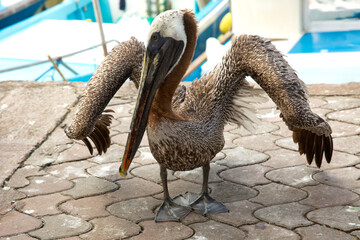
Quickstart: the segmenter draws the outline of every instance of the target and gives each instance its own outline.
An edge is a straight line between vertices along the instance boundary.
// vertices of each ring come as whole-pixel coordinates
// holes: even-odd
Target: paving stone
[[[300,165],[300,166],[289,167],[280,169],[273,170],[266,173],[265,176],[272,181],[281,183],[295,187],[301,187],[309,185],[314,185],[319,184],[312,177],[315,173],[319,171],[319,170],[304,165]]]
[[[258,218],[264,221],[271,223],[291,229],[302,226],[307,226],[313,224],[304,217],[305,214],[313,209],[312,207],[303,205],[295,202],[291,202],[293,203],[288,203],[266,207],[255,211],[254,215]]]
[[[339,137],[344,137],[349,136],[356,135],[360,134],[360,126],[358,125],[351,124],[337,121],[328,121],[328,122],[331,127],[333,132],[332,135],[334,138]]]
[[[0,205],[0,219],[2,214],[3,215],[13,210],[15,207],[16,200],[22,199],[26,197],[26,195],[25,194],[14,189],[9,187],[3,187],[5,188],[0,188],[0,200],[1,198]]]
[[[334,150],[337,150],[345,152],[352,154],[355,154],[360,153],[360,149],[358,144],[355,144],[360,142],[360,136],[356,135],[358,136],[353,136],[334,138],[333,141]]]
[[[86,173],[85,169],[95,165],[97,164],[87,161],[79,161],[77,162],[73,162],[60,164],[51,166],[47,168],[46,167],[46,172],[58,178],[71,180],[77,178],[84,177],[88,177],[89,175],[90,174]]]
[[[127,136],[128,138],[128,133],[122,133],[118,134],[113,137],[112,138],[112,142],[123,146],[126,146]],[[148,139],[146,134],[144,134],[143,138],[139,146],[140,147],[148,147],[149,145]]]
[[[55,193],[55,194],[44,195],[23,199],[16,203],[16,208],[27,214],[34,216],[37,216],[52,215],[61,213],[61,211],[56,207],[62,202],[70,198],[68,196],[64,196],[59,193]]]
[[[125,178],[121,177],[119,173],[119,168],[121,164],[122,163],[115,162],[113,163],[108,163],[104,164],[96,165],[87,169],[87,172],[94,176],[99,178],[103,178],[109,181],[114,182],[120,180],[125,179]],[[128,169],[133,169],[134,167],[138,167],[139,165],[135,163],[132,163],[130,168]],[[131,178],[133,177],[129,170],[127,177],[126,178],[127,179]]]
[[[348,190],[335,187],[329,186],[322,184],[314,186],[309,186],[301,188],[309,193],[309,197],[299,202],[300,203],[313,206],[313,207],[318,208],[326,207],[330,206],[343,205],[353,202],[358,199],[359,199],[358,195]]]
[[[277,226],[262,222],[261,222],[254,225],[248,225],[240,227],[240,229],[247,233],[247,238],[245,239],[262,240],[299,240],[300,236],[295,233],[294,232],[287,229],[283,228]]]
[[[234,140],[234,144],[249,149],[257,151],[262,152],[269,150],[277,149],[279,148],[274,142],[280,137],[270,134],[263,134],[259,135],[254,135],[238,138]]]
[[[259,163],[266,161],[269,157],[268,155],[252,150],[246,149],[242,147],[237,147],[233,149],[226,149],[222,151],[227,155],[224,159],[216,161],[217,164],[220,164],[225,165],[229,167],[235,167],[249,165]]]
[[[69,215],[63,214],[58,214],[60,215],[46,216],[43,217],[44,225],[42,228],[35,231],[29,233],[31,236],[46,240],[47,239],[61,238],[79,235],[88,231],[92,228],[91,224],[85,221],[80,218]]]
[[[113,98],[109,103],[108,105],[110,109],[111,109],[115,112],[111,114],[117,119],[117,118],[128,117],[132,117],[132,115],[131,111],[134,107],[134,105],[132,104],[126,103],[122,103],[122,100],[121,100],[117,98]]]
[[[253,216],[253,212],[257,209],[263,207],[259,204],[253,203],[246,200],[242,200],[244,201],[240,201],[228,203],[225,204],[229,212],[225,213],[221,213],[209,215],[210,218],[219,222],[220,222],[232,225],[236,227],[246,224],[252,224],[257,222],[260,221]]]
[[[249,199],[253,202],[260,203],[266,206],[268,206],[278,204],[282,204],[292,202],[296,202],[307,197],[307,196],[306,192],[296,188],[280,184],[275,183],[271,183],[266,185],[256,186],[253,188],[260,192],[259,193],[256,197]]]
[[[91,155],[87,147],[81,144],[75,143],[69,148],[60,153],[55,162],[58,163],[73,161],[76,161],[86,159],[90,157],[91,157]],[[97,151],[95,147],[94,149],[94,155],[98,154],[97,153]]]
[[[83,197],[87,197],[89,196],[96,195],[112,191],[118,188],[118,185],[115,184],[106,180],[90,176],[91,177],[74,179],[73,181],[75,185],[72,189],[62,192],[62,194],[69,195],[76,199]]]
[[[360,107],[360,99],[358,98],[351,97],[347,96],[348,97],[338,96],[335,96],[331,97],[326,97],[325,99],[327,102],[327,104],[321,107],[326,108],[328,108],[334,110],[340,110],[352,108]]]
[[[317,223],[324,225],[344,231],[350,231],[360,229],[359,211],[358,207],[355,208],[351,206],[335,206],[333,207],[327,207],[315,210],[308,213],[307,216],[308,219]]]
[[[181,220],[182,223],[186,225],[189,225],[195,223],[205,222],[209,220],[209,218],[202,215],[198,213],[194,212],[190,212],[185,218]]]
[[[141,149],[140,147],[138,152],[140,152],[139,156],[134,158],[133,163],[137,163],[141,165],[145,165],[152,164],[158,163],[157,162],[151,153],[149,147],[142,147]]]
[[[264,121],[274,123],[277,122],[281,121],[283,120],[279,117],[280,111],[274,108],[270,109],[260,109],[256,111],[256,116],[261,120],[264,122],[266,122]]]
[[[27,81],[14,81],[10,82],[2,82],[0,91],[5,95],[0,100],[1,111],[0,126],[0,159],[2,159],[2,163],[0,167],[0,185],[18,168],[19,164],[25,160],[33,150],[35,146],[39,145],[42,141],[46,140],[48,134],[50,134],[62,120],[63,116],[69,112],[68,107],[77,101],[77,95],[72,86],[66,83],[43,83]],[[61,101],[58,100],[61,95]]]
[[[352,235],[356,237],[358,238],[356,239],[360,239],[360,230],[356,230],[356,231],[351,232],[351,236]]]
[[[139,222],[145,220],[150,220],[155,218],[154,209],[162,203],[162,201],[151,197],[140,198],[132,199],[120,202],[117,202],[107,207],[107,211],[116,216],[122,218],[135,222]]]
[[[82,239],[89,240],[97,240],[99,239],[104,240],[121,239],[139,234],[141,230],[140,226],[127,220],[119,218],[112,216],[107,217],[94,219],[89,222],[95,226],[91,231],[80,236]]]
[[[29,184],[30,183],[27,177],[32,176],[39,176],[47,174],[39,168],[41,167],[30,165],[28,165],[21,168],[17,169],[15,173],[11,176],[10,180],[8,181],[6,185],[10,187],[17,188],[23,187]]]
[[[112,144],[105,154],[99,155],[87,160],[101,164],[104,163],[109,163],[116,162],[120,164],[121,164],[121,158],[125,149],[124,146],[120,146],[116,144]]]
[[[355,189],[360,187],[360,180],[359,182],[360,174],[360,169],[353,167],[346,167],[348,168],[343,168],[327,170],[322,172],[320,172],[314,175],[314,179],[322,183],[324,183],[330,185],[348,189]]]
[[[312,108],[312,111],[321,117],[321,118],[326,119],[328,118],[326,117],[328,113],[332,112],[332,110],[321,108]]]
[[[332,169],[341,168],[349,166],[352,166],[358,163],[360,163],[360,157],[350,154],[342,152],[334,151],[333,154],[333,156],[330,164],[327,164],[326,161],[322,164],[321,169],[324,170]]]
[[[121,133],[129,133],[130,131],[130,127],[132,118],[130,115],[129,117],[125,117],[117,118],[117,119],[120,123],[120,124],[111,128],[111,130],[117,131]]]
[[[195,234],[189,239],[195,240],[202,239],[216,239],[229,240],[236,239],[238,240],[245,239],[246,235],[243,231],[237,228],[221,223],[210,220],[209,222],[191,224],[190,226],[195,230]]]
[[[322,107],[327,104],[327,100],[326,102],[324,99],[317,97],[310,96],[309,99],[309,103],[311,108],[314,109],[312,108],[317,108]]]
[[[0,240],[35,240],[37,239],[29,236],[30,235],[25,234],[21,234],[19,235],[8,237],[0,238]]]
[[[295,144],[293,141],[292,137],[288,137],[286,138],[282,138],[275,141],[275,144],[278,146],[289,150],[298,151],[298,144]]]
[[[303,240],[325,240],[332,239],[351,240],[356,240],[356,237],[354,237],[349,234],[330,228],[316,224],[311,226],[298,228],[296,230],[302,237]]]
[[[279,128],[278,126],[272,123],[263,121],[262,120],[261,124],[257,125],[254,126],[255,130],[255,132],[254,133],[250,132],[243,127],[241,127],[231,131],[231,133],[236,134],[238,134],[242,136],[259,135],[263,135],[263,134],[272,132],[278,130]]]
[[[202,167],[187,171],[177,171],[173,174],[177,177],[187,181],[194,182],[201,184],[203,183],[203,172]],[[218,172],[222,171],[227,168],[223,166],[214,163],[210,163],[210,168],[209,179],[209,183],[222,181],[222,179],[218,176]]]
[[[273,124],[275,124],[280,127],[279,128],[279,129],[275,131],[274,131],[270,133],[277,136],[286,137],[284,138],[288,137],[291,137],[292,135],[292,131],[290,131],[288,127],[285,123],[286,122],[280,121],[275,123]]]
[[[185,239],[189,237],[193,234],[193,230],[190,228],[180,223],[176,222],[167,222],[155,223],[155,221],[151,220],[149,221],[145,221],[140,223],[141,227],[144,229],[142,233],[140,235],[130,238],[132,240],[176,240]]]
[[[170,196],[174,198],[175,197],[179,195],[185,195],[187,192],[200,193],[202,186],[201,184],[197,184],[179,179],[174,181],[168,182],[168,187]],[[161,193],[154,196],[155,198],[163,200],[163,192],[161,192]],[[211,191],[212,186],[209,186]]]
[[[36,229],[41,228],[42,224],[41,220],[22,213],[20,213],[16,211],[12,211],[1,217],[0,218],[0,237],[3,237],[9,235],[13,235],[27,232]]]
[[[55,176],[48,175],[44,175],[46,176],[35,177],[30,180],[30,184],[23,188],[21,188],[18,190],[24,193],[28,196],[30,196],[43,195],[62,191],[73,187],[73,183],[67,180],[54,177]]]
[[[285,149],[278,149],[276,150],[266,151],[265,154],[269,155],[270,159],[265,162],[261,163],[261,165],[270,167],[275,168],[281,168],[295,166],[300,165],[304,165],[306,162],[306,157],[303,155],[301,155],[297,152]]]
[[[229,132],[224,132],[224,136],[225,144],[223,148],[224,149],[230,149],[235,148],[238,146],[232,142],[234,141],[234,140],[240,136],[238,134],[234,134]]]
[[[264,177],[264,174],[272,168],[265,167],[258,164],[247,166],[242,167],[238,167],[227,170],[220,173],[220,177],[221,177],[226,180],[237,183],[243,184],[251,187],[260,184],[265,184],[270,182],[269,180]]]
[[[117,201],[117,199],[111,197],[106,195],[98,195],[100,196],[87,197],[75,200],[70,200],[60,205],[60,209],[65,212],[69,214],[81,217],[83,219],[87,220],[98,217],[104,217],[109,215],[109,212],[106,211],[106,207],[111,204]]]
[[[226,181],[222,182],[209,184],[212,189],[211,196],[218,201],[225,203],[239,201],[248,199],[253,197],[257,195],[256,191],[250,188],[237,184],[232,183]]]
[[[216,162],[216,161],[224,159],[226,157],[225,153],[221,152],[217,153],[216,155],[212,160],[212,162]]]
[[[327,115],[328,118],[332,120],[339,121],[360,125],[360,108],[356,108],[356,109],[343,110],[331,113]]]
[[[136,178],[131,178],[133,179],[117,181],[119,182],[116,183],[120,184],[120,189],[117,190],[113,192],[107,194],[108,196],[117,200],[120,201],[136,198],[148,196],[158,193],[162,192],[162,187],[159,185],[142,179]]]
[[[157,183],[161,183],[160,172],[160,168],[159,164],[149,164],[151,165],[140,166],[131,170],[131,174],[137,177]],[[176,180],[177,178],[173,176],[170,170],[167,170],[168,174],[167,179],[169,180],[167,181]]]

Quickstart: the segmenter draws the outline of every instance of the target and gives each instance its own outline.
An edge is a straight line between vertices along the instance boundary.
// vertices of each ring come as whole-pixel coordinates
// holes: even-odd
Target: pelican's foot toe
[[[224,204],[221,203],[217,201],[210,197],[208,193],[204,193],[199,196],[192,193],[189,193],[187,196],[188,202],[189,200],[190,205],[194,211],[203,215],[206,216],[210,214],[220,213],[229,211]]]
[[[157,222],[178,221],[180,221],[186,216],[190,213],[191,209],[192,208],[182,203],[185,203],[183,199],[178,199],[173,200],[169,199],[170,200],[165,200],[160,207],[157,212],[155,219],[156,223]]]

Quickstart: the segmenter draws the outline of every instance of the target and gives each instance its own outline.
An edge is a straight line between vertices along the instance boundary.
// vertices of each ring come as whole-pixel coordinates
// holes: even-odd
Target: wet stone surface
[[[136,100],[137,91],[133,84],[126,82],[111,101],[108,108],[115,110],[113,123],[110,129],[112,143],[106,154],[98,155],[95,149],[92,157],[83,142],[68,140],[63,129],[70,124],[84,88],[84,83],[62,83],[0,82],[0,160],[0,240],[54,239],[69,240],[94,239],[124,239],[151,240],[192,239],[197,240],[240,239],[276,240],[280,239],[299,240],[335,239],[354,240],[360,237],[360,152],[359,148],[360,118],[360,83],[338,85],[312,85],[307,87],[311,93],[310,104],[313,110],[328,121],[333,130],[334,152],[331,164],[323,163],[320,170],[306,164],[306,156],[298,154],[298,146],[292,142],[292,133],[279,116],[279,111],[271,100],[256,106],[256,113],[263,123],[252,133],[234,124],[227,124],[224,129],[225,147],[212,161],[209,179],[210,196],[226,205],[230,212],[205,216],[192,212],[179,222],[156,223],[154,219],[157,209],[163,200],[163,190],[159,174],[159,167],[150,150],[146,133],[125,178],[120,177],[118,171],[124,151]],[[168,172],[168,186],[171,198],[188,192],[201,193],[203,178],[202,167],[189,171]]]

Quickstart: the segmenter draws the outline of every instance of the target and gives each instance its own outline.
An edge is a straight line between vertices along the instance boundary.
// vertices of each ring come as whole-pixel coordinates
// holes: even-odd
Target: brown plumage
[[[172,41],[178,44],[183,42],[184,47],[181,56],[164,78],[155,93],[145,120],[150,148],[152,153],[161,166],[163,184],[166,185],[166,173],[162,169],[189,170],[202,166],[204,170],[204,184],[202,193],[207,196],[207,186],[208,164],[212,159],[224,146],[223,130],[226,123],[231,122],[241,125],[250,130],[258,120],[254,114],[252,104],[261,100],[261,95],[246,82],[245,77],[250,76],[261,86],[281,111],[281,117],[293,133],[293,141],[299,145],[299,154],[305,154],[309,165],[315,159],[316,166],[320,167],[324,153],[328,163],[331,159],[333,148],[330,126],[320,117],[311,111],[307,97],[307,91],[305,85],[271,42],[258,36],[241,35],[233,39],[231,48],[216,67],[204,76],[193,81],[192,85],[188,88],[179,84],[193,56],[197,37],[197,28],[193,13],[187,11],[175,11],[163,14],[152,26],[152,31],[149,35],[149,45],[154,44],[160,40],[166,41],[173,36],[162,36],[167,31],[175,36]],[[87,136],[93,141],[100,155],[110,146],[109,129],[111,118],[108,111],[103,112],[107,104],[125,80],[129,77],[139,89],[139,96],[146,87],[145,80],[140,80],[142,65],[145,78],[148,64],[157,64],[158,58],[154,57],[154,63],[147,62],[149,52],[144,58],[145,48],[143,44],[133,38],[131,40],[120,44],[114,49],[99,67],[90,80],[72,124],[66,130],[66,134],[71,138],[83,140],[92,153],[92,148]],[[124,159],[131,160],[141,139],[133,140],[140,120],[134,117],[131,128],[135,130],[130,133]],[[183,26],[178,35],[171,30],[158,30],[166,28],[166,24],[174,24],[170,21],[178,21],[180,15]],[[143,103],[138,100],[135,112],[143,111]],[[119,172],[126,174],[127,166],[122,166]],[[165,204],[169,196],[164,185]],[[186,34],[186,40],[181,40],[181,34]],[[157,221],[162,221],[160,216]]]

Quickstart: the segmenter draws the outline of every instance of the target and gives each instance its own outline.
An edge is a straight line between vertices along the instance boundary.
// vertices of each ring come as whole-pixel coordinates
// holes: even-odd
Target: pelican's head
[[[129,133],[122,164],[119,170],[121,176],[125,176],[132,160],[139,146],[146,128],[149,113],[155,95],[158,89],[164,81],[167,76],[172,72],[179,62],[183,55],[188,41],[187,31],[185,26],[188,18],[189,12],[180,10],[167,11],[157,16],[154,20],[151,26],[146,44],[146,48],[138,94],[137,101],[131,125],[131,132]],[[193,20],[195,20],[192,15]]]

